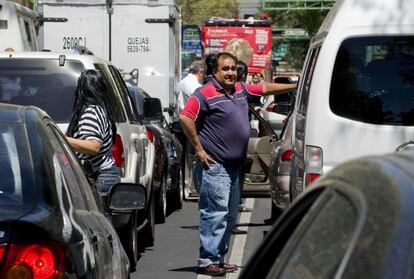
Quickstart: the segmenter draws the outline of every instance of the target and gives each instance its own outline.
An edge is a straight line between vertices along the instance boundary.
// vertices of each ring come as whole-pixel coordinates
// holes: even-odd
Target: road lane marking
[[[226,274],[226,279],[237,279],[240,275],[243,257],[245,244],[246,244],[248,234],[236,234],[234,240],[233,245],[231,248],[231,252],[228,263],[235,264],[240,267],[234,272]],[[240,216],[238,223],[243,224],[249,224],[252,216],[252,212],[243,212],[239,214]],[[254,204],[255,198],[247,198],[245,201],[246,206],[254,208]],[[248,231],[248,226],[237,226],[237,228]]]
[[[240,268],[236,271],[231,273],[226,273],[226,279],[236,279],[239,277],[241,269],[243,257],[244,249],[248,234],[242,234],[238,235],[236,234],[234,238],[233,244],[231,248],[231,253],[228,262],[232,264],[236,264]],[[249,224],[251,219],[252,212],[243,212],[238,214],[240,215],[238,223],[243,224]],[[254,208],[254,204],[255,198],[245,198],[245,205],[249,207]],[[211,276],[203,275],[198,273],[197,279],[207,279],[214,278]],[[248,231],[248,226],[236,226],[240,229]]]

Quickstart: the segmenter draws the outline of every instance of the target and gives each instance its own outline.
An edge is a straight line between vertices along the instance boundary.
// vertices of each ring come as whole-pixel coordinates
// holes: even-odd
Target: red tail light
[[[273,102],[271,103],[267,106],[266,111],[271,112],[275,111],[274,110],[274,106],[275,108],[276,104],[277,103]]]
[[[112,154],[115,161],[115,165],[120,168],[122,168],[124,165],[125,158],[124,157],[124,149],[122,139],[120,135],[118,134],[116,134],[116,138],[114,143],[112,147]]]
[[[24,244],[20,245],[12,244],[5,255],[7,256],[1,278],[11,278],[34,279],[53,279],[61,278],[62,274],[64,271],[64,255],[63,248],[56,244],[52,243],[53,244]]]
[[[291,161],[292,157],[292,151],[293,150],[289,149],[285,151],[284,151],[281,156],[281,161]]]
[[[305,187],[307,187],[321,175],[317,173],[306,173],[305,178]]]
[[[153,143],[154,138],[153,134],[151,130],[147,129],[147,135],[150,142]]]

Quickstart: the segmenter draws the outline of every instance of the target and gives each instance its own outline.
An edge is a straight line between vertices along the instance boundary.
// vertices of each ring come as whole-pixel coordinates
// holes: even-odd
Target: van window
[[[335,63],[331,82],[329,102],[332,112],[340,116],[365,123],[385,125],[410,126],[414,125],[414,36],[385,36],[383,37],[363,37],[347,39],[342,44],[338,52]]]
[[[101,71],[105,81],[105,83],[109,91],[110,95],[110,102],[115,115],[115,122],[119,123],[122,122],[126,122],[126,117],[123,108],[122,102],[120,102],[120,99],[118,93],[117,95],[117,90],[116,86],[112,80],[111,75],[107,69],[103,64],[96,64],[98,63],[94,64],[97,70]]]
[[[108,67],[111,73],[119,92],[121,96],[122,102],[123,102],[129,119],[134,121],[138,121],[136,115],[133,114],[132,105],[128,94],[128,90],[123,79],[118,71],[114,66],[110,65]]]

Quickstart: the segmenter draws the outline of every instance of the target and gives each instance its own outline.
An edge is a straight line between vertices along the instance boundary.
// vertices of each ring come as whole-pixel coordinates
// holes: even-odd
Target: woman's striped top
[[[92,163],[93,171],[104,170],[109,168],[115,163],[112,154],[112,133],[111,124],[102,107],[97,105],[89,105],[84,111],[79,120],[78,126],[73,136],[78,139],[93,139],[99,141],[102,145],[101,149],[96,156],[77,153],[78,158],[81,160],[88,160]]]

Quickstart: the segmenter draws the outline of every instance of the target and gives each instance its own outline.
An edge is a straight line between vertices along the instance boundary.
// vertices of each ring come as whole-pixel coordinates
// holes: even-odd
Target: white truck
[[[6,0],[0,0],[0,52],[5,51],[23,51],[38,50],[38,45],[36,27],[38,17],[36,12],[24,6],[12,1]]]
[[[177,120],[175,109],[176,103],[177,85],[181,78],[181,52],[180,35],[181,29],[180,10],[174,0],[39,0],[37,8],[44,22],[40,28],[40,47],[54,51],[72,52],[76,45],[85,46],[97,56],[109,60],[121,70],[127,82],[136,85],[139,81],[139,86],[152,96],[160,99],[167,119],[170,123]]]

